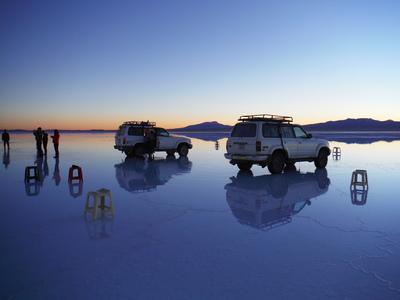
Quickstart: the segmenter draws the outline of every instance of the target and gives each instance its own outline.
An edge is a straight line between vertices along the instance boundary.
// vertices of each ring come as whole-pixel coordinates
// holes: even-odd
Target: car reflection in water
[[[240,171],[237,176],[229,178],[233,181],[225,186],[227,201],[233,214],[238,220],[242,224],[246,225],[266,231],[291,222],[291,217],[299,212],[307,205],[311,205],[311,199],[327,192],[330,184],[326,169],[318,169],[313,173],[301,173],[298,171],[292,171],[281,174],[267,175],[254,177],[251,171],[247,172]]]
[[[155,160],[149,161],[142,159],[128,157],[120,164],[115,165],[117,181],[122,188],[132,193],[147,192],[155,190],[158,185],[164,185],[172,176],[191,172],[192,163],[186,157],[182,156],[178,158],[172,155],[167,157],[166,159],[160,159],[156,158]]]

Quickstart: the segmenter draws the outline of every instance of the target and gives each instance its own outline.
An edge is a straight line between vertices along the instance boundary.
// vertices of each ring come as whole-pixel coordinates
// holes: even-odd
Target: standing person
[[[54,131],[54,135],[53,135],[50,137],[54,140],[53,141],[54,146],[55,154],[54,158],[58,158],[59,156],[59,140],[60,136],[58,131],[56,128]]]
[[[33,133],[35,136],[36,141],[36,145],[38,156],[38,157],[42,157],[43,155],[42,147],[42,143],[43,133],[41,127],[38,127],[38,129],[33,131]]]
[[[154,152],[154,146],[155,138],[152,132],[154,130],[148,130],[147,128],[146,133],[144,139],[145,145],[147,149],[148,154],[149,154],[151,158],[151,156]]]
[[[47,155],[47,151],[48,137],[48,132],[47,134],[44,130],[43,133],[43,140],[42,138],[43,143],[44,155]]]
[[[9,134],[5,128],[4,131],[2,135],[2,140],[4,145],[4,149],[6,148],[6,144],[9,150],[10,149],[9,144],[10,138]]]

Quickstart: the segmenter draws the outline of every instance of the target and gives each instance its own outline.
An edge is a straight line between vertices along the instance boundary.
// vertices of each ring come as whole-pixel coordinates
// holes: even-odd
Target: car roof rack
[[[152,127],[156,126],[156,122],[144,121],[127,121],[122,124],[127,125],[137,125],[148,126],[152,126]]]
[[[285,116],[266,114],[259,114],[255,115],[243,115],[237,120],[240,121],[252,121],[256,120],[261,121],[269,121],[282,122],[286,122],[288,123],[293,122],[293,118],[289,116]]]

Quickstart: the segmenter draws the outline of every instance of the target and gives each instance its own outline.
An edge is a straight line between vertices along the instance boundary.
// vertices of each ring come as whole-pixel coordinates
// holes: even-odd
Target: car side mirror
[[[312,134],[308,133],[310,134],[307,134],[307,138],[312,138]]]

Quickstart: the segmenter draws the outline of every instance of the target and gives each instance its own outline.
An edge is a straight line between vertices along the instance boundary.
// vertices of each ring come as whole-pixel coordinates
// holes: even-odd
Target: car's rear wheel
[[[139,158],[143,157],[144,154],[146,154],[146,149],[143,145],[139,145],[135,147],[134,152],[134,156]]]
[[[189,151],[189,149],[187,145],[185,144],[183,144],[179,146],[178,150],[178,154],[181,156],[187,156],[187,155]]]
[[[238,168],[243,171],[247,171],[251,169],[252,165],[251,163],[237,163]]]
[[[278,152],[279,153],[274,153],[270,162],[268,165],[268,170],[273,174],[278,174],[282,172],[284,168],[285,164],[285,162],[283,154]]]
[[[128,149],[130,150],[124,150],[125,153],[127,157],[135,157],[135,153],[134,153],[133,149]]]
[[[320,150],[317,157],[314,161],[315,166],[318,168],[325,168],[327,164],[328,160],[328,154],[326,150]]]

